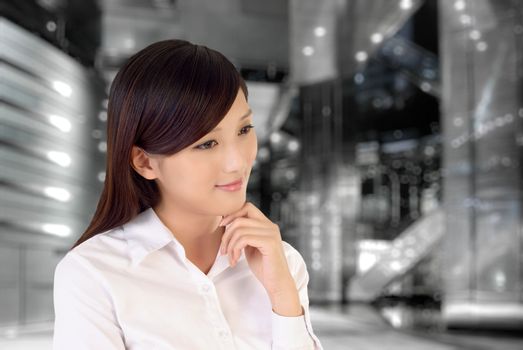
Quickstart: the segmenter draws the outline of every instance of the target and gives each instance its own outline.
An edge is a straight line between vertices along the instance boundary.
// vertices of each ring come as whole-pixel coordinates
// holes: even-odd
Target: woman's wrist
[[[279,291],[279,292],[270,295],[270,298],[272,306],[272,310],[279,315],[289,317],[295,317],[303,315],[303,310],[300,302],[299,295],[298,291],[294,283],[290,283],[288,287]]]

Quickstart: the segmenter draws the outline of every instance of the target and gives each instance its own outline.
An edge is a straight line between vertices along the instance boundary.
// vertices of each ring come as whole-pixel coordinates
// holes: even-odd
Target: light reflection
[[[380,33],[375,33],[371,35],[371,41],[376,44],[381,43],[383,39],[383,35]]]
[[[460,11],[464,10],[466,6],[465,1],[461,0],[457,0],[454,4],[454,8],[458,11]]]
[[[18,335],[18,330],[15,328],[8,328],[3,334],[6,339],[15,339],[17,338],[19,334]]]
[[[72,93],[72,89],[71,86],[64,82],[60,81],[54,81],[52,84],[53,88],[64,97],[70,97]]]
[[[97,177],[98,181],[103,182],[105,181],[106,174],[105,171],[102,171],[98,173]]]
[[[360,51],[356,53],[355,57],[358,62],[363,62],[367,60],[368,58],[368,54],[364,51]]]
[[[497,290],[504,290],[504,289],[506,282],[506,276],[504,272],[502,271],[497,271],[494,276],[495,284]]]
[[[107,143],[104,141],[100,141],[98,144],[98,150],[103,153],[105,153],[107,150]]]
[[[471,18],[469,15],[464,14],[460,16],[460,21],[463,25],[467,25],[471,24],[472,19]]]
[[[45,187],[44,190],[44,194],[49,197],[58,200],[62,202],[66,202],[70,200],[71,196],[70,192],[63,188],[57,187]]]
[[[303,55],[307,56],[311,56],[314,52],[314,48],[310,46],[305,46],[302,50]]]
[[[390,264],[390,268],[395,271],[400,271],[402,268],[402,264],[398,261],[392,261]]]
[[[50,32],[55,32],[57,28],[56,22],[52,21],[48,21],[46,24],[46,29]]]
[[[469,37],[473,40],[479,40],[481,37],[481,32],[477,30],[473,30],[469,33]]]
[[[363,74],[361,73],[357,73],[356,75],[355,73],[354,80],[356,84],[362,84],[364,82],[365,78]]]
[[[285,172],[285,178],[288,180],[294,180],[296,177],[296,172],[294,170],[290,169],[286,171]]]
[[[49,122],[54,126],[61,131],[65,133],[67,133],[71,131],[71,123],[64,117],[56,115],[50,115],[49,118]]]
[[[71,163],[71,158],[67,153],[58,151],[49,151],[47,154],[48,159],[59,165],[63,167],[69,167]]]
[[[321,223],[321,217],[317,215],[315,215],[311,217],[311,224],[314,225],[320,225]],[[318,196],[311,194],[309,197],[310,204],[315,205],[319,200]]]
[[[53,224],[47,223],[42,225],[42,230],[47,233],[58,236],[62,237],[66,237],[70,235],[71,233],[71,229],[67,225],[59,224]]]
[[[407,10],[411,8],[412,8],[413,5],[412,0],[401,0],[399,5],[402,10]]]
[[[319,26],[315,28],[314,31],[315,36],[319,37],[323,37],[326,33],[326,29],[324,27],[320,26]]]
[[[397,328],[400,328],[402,324],[402,317],[401,312],[399,309],[395,308],[383,308],[382,311],[383,315],[387,318],[392,325]]]
[[[107,120],[107,112],[105,111],[100,111],[98,115],[99,120],[103,122],[106,122]]]
[[[282,137],[280,133],[277,132],[273,132],[270,136],[270,141],[274,144],[278,144],[282,141]]]
[[[258,158],[260,162],[263,162],[268,160],[270,156],[270,151],[267,147],[263,146],[259,148],[257,155],[257,160]]]
[[[486,51],[486,50],[488,47],[487,43],[483,41],[481,41],[476,44],[476,46],[477,50],[481,52]]]
[[[378,259],[377,255],[369,252],[360,252],[358,259],[358,268],[361,274],[365,273],[367,271],[376,263]]]
[[[427,82],[423,82],[421,85],[421,89],[426,92],[430,91],[432,87],[432,85],[431,84]]]
[[[294,152],[298,150],[300,146],[299,142],[296,140],[290,140],[287,146],[289,151]]]
[[[317,261],[314,261],[312,264],[312,269],[315,270],[320,270],[322,266],[321,262]]]

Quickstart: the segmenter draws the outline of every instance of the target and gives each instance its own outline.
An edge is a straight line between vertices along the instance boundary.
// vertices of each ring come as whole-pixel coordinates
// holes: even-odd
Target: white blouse
[[[305,263],[300,253],[284,240],[283,245],[289,267],[297,286],[304,315],[293,317],[281,316],[272,311],[272,306],[266,290],[251,271],[243,251],[235,267],[230,267],[227,255],[218,254],[207,276],[186,257],[184,248],[150,207],[124,225],[91,237],[67,253],[56,266],[54,277],[54,308],[55,314],[53,342],[53,350],[116,349],[143,350],[180,349],[184,350],[237,349],[300,349],[323,350],[319,340],[313,332],[309,315],[309,304],[307,288],[309,277]]]

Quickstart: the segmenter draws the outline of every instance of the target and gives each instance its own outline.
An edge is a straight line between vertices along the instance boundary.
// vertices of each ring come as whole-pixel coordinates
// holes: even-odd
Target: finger
[[[243,223],[247,220],[243,220],[246,218],[238,218],[233,222],[227,225],[221,239],[220,250],[221,254],[225,254],[227,250],[226,248],[231,236],[235,229],[239,227],[241,223]]]
[[[223,255],[226,252],[226,248],[231,236],[236,228],[243,227],[253,227],[251,228],[260,227],[265,227],[266,224],[261,223],[258,221],[250,218],[240,217],[237,218],[227,226],[221,240],[220,251]]]
[[[246,202],[240,210],[231,214],[224,216],[224,217],[220,224],[222,226],[226,225],[236,218],[241,217],[247,217],[260,220],[265,221],[269,220],[255,205],[250,202]]]
[[[241,255],[241,250],[246,248],[247,246],[251,246],[256,248],[260,250],[265,250],[266,252],[268,247],[271,243],[270,237],[253,234],[247,234],[241,236],[238,240],[234,242],[234,248],[232,249],[233,261],[232,266],[235,266]]]
[[[219,225],[222,226],[226,226],[237,218],[242,217],[247,217],[247,211],[245,208],[245,206],[243,206],[239,211],[232,213],[228,215],[225,215]]]
[[[226,249],[227,254],[231,255],[232,253],[233,255],[233,247],[234,249],[236,243],[242,236],[249,235],[257,235],[262,237],[269,236],[268,231],[270,231],[266,228],[262,227],[254,228],[252,227],[244,228],[240,228],[236,229],[230,240]],[[232,257],[235,258],[234,254]]]

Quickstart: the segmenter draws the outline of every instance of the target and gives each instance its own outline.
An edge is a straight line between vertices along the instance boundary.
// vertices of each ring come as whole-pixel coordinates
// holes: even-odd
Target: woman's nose
[[[228,148],[225,154],[224,161],[224,171],[228,172],[243,171],[244,167],[246,161],[244,153],[242,149],[237,144]]]

